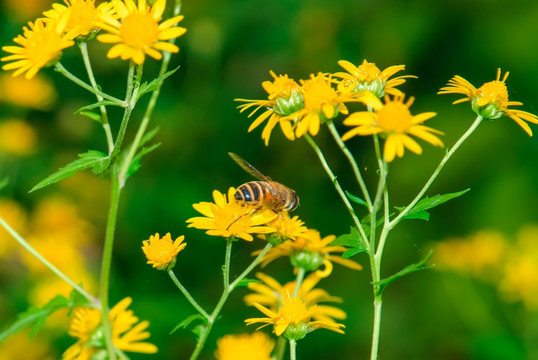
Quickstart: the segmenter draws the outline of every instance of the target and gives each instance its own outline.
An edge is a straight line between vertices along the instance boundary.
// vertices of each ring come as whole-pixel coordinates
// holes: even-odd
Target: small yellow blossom
[[[280,257],[289,257],[292,264],[296,267],[300,267],[310,271],[318,269],[321,265],[325,265],[328,269],[332,269],[331,262],[335,262],[352,269],[357,270],[361,270],[363,266],[349,259],[344,259],[340,256],[331,254],[334,253],[343,252],[347,250],[344,246],[330,246],[330,244],[336,237],[332,235],[322,238],[317,230],[310,229],[294,240],[289,240],[281,244],[270,249],[262,260],[262,267]]]
[[[275,346],[274,340],[270,339],[269,336],[261,332],[256,332],[251,334],[231,335],[227,335],[217,341],[217,349],[215,353],[216,359],[221,360],[271,360],[271,353]]]
[[[38,74],[31,79],[27,79],[20,77],[14,77],[5,73],[0,75],[0,101],[21,107],[31,108],[41,110],[50,110],[58,98],[58,95],[51,80]]]
[[[35,152],[37,139],[35,130],[26,122],[18,119],[12,119],[0,122],[0,151],[10,155],[21,156],[27,156],[32,154]]]
[[[112,328],[112,340],[114,346],[123,351],[152,354],[157,352],[157,347],[153,344],[141,341],[149,338],[150,333],[145,331],[149,325],[149,321],[141,321],[134,315],[132,310],[127,309],[133,300],[129,296],[114,306],[109,312],[109,317]],[[73,318],[69,330],[70,335],[78,339],[76,343],[67,349],[62,356],[62,360],[86,360],[104,351],[105,338],[103,339],[103,332],[99,330],[101,323],[101,311],[90,307],[82,307],[76,309],[73,313]]]
[[[284,135],[290,140],[294,140],[295,136],[292,127],[296,112],[302,109],[304,104],[304,99],[302,90],[298,83],[286,75],[276,75],[272,70],[269,74],[273,77],[274,81],[263,81],[262,86],[268,95],[266,100],[235,99],[235,101],[247,102],[245,104],[238,106],[241,112],[254,107],[253,111],[248,116],[249,118],[262,108],[266,109],[249,127],[248,132],[250,132],[261,124],[267,120],[267,123],[262,133],[262,138],[268,146],[271,133],[274,127],[279,124]]]
[[[158,232],[154,236],[152,234],[149,240],[143,241],[142,249],[147,259],[147,263],[160,270],[164,270],[172,268],[175,264],[177,254],[184,249],[187,244],[183,242],[185,236],[180,236],[174,241],[173,241],[169,232],[164,237],[160,238]]]
[[[182,20],[184,16],[177,16],[161,22],[166,5],[166,0],[156,0],[152,6],[148,5],[146,0],[138,0],[138,7],[133,0],[112,0],[111,4],[119,19],[107,13],[101,15],[101,20],[95,24],[110,33],[98,35],[97,39],[104,43],[115,44],[108,52],[107,57],[112,59],[118,57],[124,60],[132,59],[137,64],[143,64],[146,55],[158,60],[162,59],[162,50],[177,54],[179,47],[167,41],[178,37],[186,33],[186,28],[174,26]]]
[[[263,273],[257,273],[256,277],[262,281],[261,283],[252,282],[247,286],[254,292],[244,297],[244,301],[248,306],[252,306],[256,303],[264,306],[275,312],[277,311],[282,304],[282,300],[283,294],[294,294],[296,286],[296,281],[289,282],[283,285],[273,278]],[[333,321],[332,318],[339,319],[346,319],[346,313],[335,307],[324,305],[317,305],[321,302],[343,302],[342,298],[329,295],[328,292],[320,288],[315,288],[321,278],[315,271],[304,279],[298,290],[298,295],[304,302],[307,307],[311,307],[315,305],[325,310],[325,314],[317,313],[312,316],[315,320]],[[330,317],[326,316],[330,313]]]
[[[417,78],[416,76],[410,75],[399,76],[389,80],[396,73],[405,69],[405,65],[399,65],[391,66],[382,71],[373,63],[364,60],[362,64],[357,67],[348,61],[341,60],[337,63],[348,73],[339,72],[333,75],[342,79],[339,85],[339,89],[344,92],[349,91],[354,92],[367,90],[371,92],[380,98],[387,94],[398,96],[403,96],[402,92],[395,87],[403,84],[406,78]]]
[[[273,324],[273,332],[278,336],[282,335],[288,339],[298,340],[304,338],[308,333],[320,328],[323,328],[343,334],[342,328],[346,327],[342,324],[337,323],[331,317],[331,313],[324,308],[316,305],[308,307],[301,297],[293,297],[288,293],[282,295],[282,304],[276,312],[256,303],[252,304],[267,317],[263,318],[251,318],[244,321],[249,325],[256,323],[266,324],[257,329]],[[311,320],[317,316],[323,318],[323,320]]]
[[[505,115],[509,117],[513,120],[530,136],[532,136],[532,131],[526,121],[531,123],[538,124],[538,116],[528,112],[516,109],[510,109],[509,106],[520,106],[524,104],[516,101],[509,101],[507,88],[505,83],[509,73],[507,71],[501,81],[501,70],[500,67],[497,71],[496,80],[484,84],[477,89],[472,84],[462,77],[457,75],[452,78],[448,83],[446,87],[441,88],[438,94],[461,94],[465,96],[464,98],[454,101],[453,104],[469,101],[474,112],[478,115],[486,119],[493,120]]]
[[[59,21],[46,21],[42,18],[38,19],[33,23],[29,22],[27,27],[23,27],[23,35],[18,35],[13,41],[21,46],[6,46],[2,47],[3,51],[13,54],[0,59],[1,61],[12,62],[1,67],[4,70],[15,70],[12,76],[17,76],[25,72],[26,79],[31,79],[41,68],[55,64],[61,55],[63,49],[70,47],[74,45],[73,37],[73,32],[65,32],[68,18],[64,17]]]
[[[214,203],[206,202],[197,203],[192,206],[205,217],[194,217],[187,220],[189,227],[206,230],[207,234],[213,236],[219,236],[227,238],[233,236],[249,241],[253,240],[252,234],[267,234],[275,231],[275,229],[267,224],[279,215],[272,211],[251,206],[235,200],[234,195],[236,190],[230,187],[227,195],[221,193],[217,190],[213,191],[213,195]]]
[[[290,218],[287,211],[283,211],[279,213],[279,216],[269,223],[267,225],[275,229],[274,233],[264,235],[267,240],[273,243],[277,244],[289,239],[293,239],[304,234],[308,230],[303,221],[297,216]]]
[[[374,112],[365,111],[353,113],[343,121],[344,125],[355,127],[342,136],[342,140],[347,140],[354,136],[359,135],[363,136],[377,134],[383,134],[386,138],[384,149],[384,157],[387,162],[391,162],[395,156],[402,157],[404,154],[404,149],[407,148],[417,154],[422,154],[422,147],[414,140],[409,135],[417,136],[435,146],[443,146],[442,142],[435,134],[442,134],[441,132],[421,124],[437,114],[433,112],[427,112],[416,115],[412,115],[409,109],[415,99],[411,97],[405,104],[404,101],[404,96],[395,96],[392,100],[389,96],[385,96],[385,104],[375,97],[364,97],[360,100],[372,108]]]
[[[96,24],[99,19],[105,16],[114,16],[111,6],[106,1],[96,6],[95,4],[95,0],[64,0],[65,4],[55,3],[52,5],[52,9],[45,11],[43,14],[46,18],[59,21],[65,17],[68,18],[65,31],[72,32],[73,37],[83,37],[88,35],[92,32],[99,30]]]

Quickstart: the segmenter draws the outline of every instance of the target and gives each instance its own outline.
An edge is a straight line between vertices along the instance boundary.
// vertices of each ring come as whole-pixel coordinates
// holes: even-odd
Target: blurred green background
[[[163,146],[144,158],[140,171],[129,181],[121,199],[113,266],[111,304],[131,295],[136,316],[151,321],[151,341],[161,349],[156,357],[133,354],[132,358],[187,359],[196,341],[187,330],[168,335],[169,330],[193,311],[165,274],[148,267],[140,247],[155,232],[186,236],[187,248],[179,255],[175,273],[201,304],[211,310],[222,292],[220,274],[225,241],[186,227],[185,220],[197,215],[191,204],[211,200],[211,193],[252,179],[227,157],[229,150],[241,155],[266,174],[298,191],[302,204],[294,213],[323,235],[348,233],[351,220],[309,145],[302,139],[290,142],[276,129],[267,148],[261,140],[261,128],[246,133],[251,121],[237,111],[234,98],[264,99],[261,81],[270,80],[269,70],[298,79],[308,77],[310,73],[341,71],[336,62],[343,58],[358,65],[364,59],[376,63],[381,70],[392,65],[406,64],[406,74],[418,75],[399,88],[417,98],[411,112],[435,111],[439,114],[427,123],[445,133],[444,142],[450,147],[475,119],[468,103],[452,106],[456,96],[436,96],[438,89],[457,73],[477,86],[494,79],[498,67],[511,72],[507,82],[511,100],[524,102],[523,110],[537,113],[538,47],[537,27],[538,1],[382,1],[250,0],[246,1],[184,0],[182,11],[187,34],[179,39],[180,53],[172,62],[181,69],[165,83],[151,126],[160,126],[157,139]],[[11,99],[15,87],[5,72],[0,73],[0,124],[18,120],[29,126],[34,136],[27,153],[3,149],[0,160],[0,177],[9,176],[10,183],[2,192],[2,201],[22,213],[21,232],[35,232],[43,221],[55,223],[59,232],[70,226],[81,230],[59,236],[52,242],[60,249],[84,235],[88,238],[81,246],[89,274],[97,278],[108,203],[108,178],[95,179],[89,172],[28,195],[28,189],[87,149],[106,150],[104,135],[98,123],[72,113],[79,107],[94,102],[93,97],[49,69],[38,73],[58,91],[44,103],[25,105]],[[496,278],[485,280],[471,271],[423,271],[395,282],[385,291],[380,353],[380,359],[538,359],[538,309],[514,297],[502,296]],[[493,122],[485,122],[448,164],[428,195],[471,189],[466,195],[433,210],[430,222],[408,221],[392,233],[386,248],[383,270],[385,277],[416,261],[447,238],[464,237],[486,228],[504,235],[508,246],[515,246],[519,229],[537,222],[538,174],[536,167],[538,143],[506,116]],[[372,297],[368,270],[358,273],[336,266],[333,274],[319,285],[345,301],[342,307],[348,314],[346,336],[319,330],[298,343],[299,359],[361,359],[369,357],[372,316]],[[42,305],[45,297],[31,292],[51,275],[33,272],[13,240],[3,233],[0,254],[0,324],[3,329],[31,304]],[[404,205],[416,194],[445,152],[423,143],[424,155],[407,154],[391,163],[389,184],[393,205]],[[0,43],[9,46],[24,24],[51,6],[48,0],[1,0]],[[243,319],[259,315],[255,309],[245,307],[241,299],[248,290],[241,288],[232,295],[207,344],[203,359],[212,359],[217,339],[225,334],[246,332]],[[106,92],[122,98],[126,62],[106,59],[107,46],[94,42],[89,45],[98,80]],[[66,319],[20,347],[25,351],[43,349],[36,359],[57,358],[74,340],[66,335]],[[343,186],[358,194],[344,158],[323,128],[317,139]],[[372,188],[377,176],[370,138],[348,142]],[[234,249],[232,271],[238,271],[248,264],[251,252],[263,246],[257,241],[252,244],[241,242]],[[266,267],[266,271],[283,283],[292,279],[291,266],[282,258]],[[61,63],[83,78],[84,72],[76,47],[65,51]],[[14,343],[26,340],[10,338],[0,346],[0,359],[17,359]],[[538,296],[538,279],[521,285],[529,296]],[[157,72],[158,64],[150,59],[145,67],[147,77]],[[128,135],[131,139],[142,114],[135,112]],[[0,127],[0,139],[14,139],[9,127]],[[112,112],[111,124],[117,131],[118,113]],[[354,257],[367,268],[366,256]],[[53,199],[62,205],[45,207]]]

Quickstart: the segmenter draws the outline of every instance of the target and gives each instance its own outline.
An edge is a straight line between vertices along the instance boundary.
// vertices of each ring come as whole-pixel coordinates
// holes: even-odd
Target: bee
[[[239,166],[259,180],[260,181],[251,181],[243,184],[238,187],[234,195],[235,200],[262,207],[278,212],[283,210],[292,211],[299,205],[299,199],[295,191],[279,183],[272,180],[263,174],[242,158],[236,154],[230,152],[229,155]]]

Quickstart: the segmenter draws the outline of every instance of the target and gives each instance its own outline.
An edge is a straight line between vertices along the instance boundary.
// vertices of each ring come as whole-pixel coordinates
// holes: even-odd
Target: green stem
[[[99,302],[97,299],[86,291],[81,287],[47,260],[20,235],[0,216],[0,223],[11,236],[32,255],[36,258],[42,263],[52,272],[66,282],[82,295],[90,302],[95,304]]]
[[[333,183],[337,191],[349,212],[361,236],[361,241],[363,242],[363,246],[369,251],[369,245],[368,238],[364,230],[360,221],[354,211],[354,210],[345,193],[338,182],[336,177],[329,166],[321,150],[313,139],[309,134],[304,134],[305,138],[317,154],[320,161],[327,174]]]
[[[354,157],[350,151],[342,140],[333,122],[332,121],[328,123],[328,127],[332,136],[344,154],[347,158],[352,168],[358,183],[360,187],[366,202],[368,206],[368,210],[372,212],[372,202],[367,188],[362,177],[360,170]]]
[[[294,292],[293,297],[297,297],[298,294],[306,273],[305,269],[301,267],[299,267],[296,279],[296,283]]]
[[[93,88],[89,85],[74,75],[69,72],[59,61],[55,66],[55,70],[67,78],[88,91],[96,95],[102,96],[103,98],[112,102],[116,104],[121,107],[126,107],[127,103],[114,97]]]
[[[410,204],[395,218],[390,222],[390,226],[393,227],[410,211],[423,196],[433,182],[435,180],[446,163],[454,153],[461,145],[476,129],[479,125],[483,119],[479,114],[470,127],[454,145],[445,155],[429,179],[424,186]]]
[[[372,344],[370,360],[378,360],[378,353],[380,333],[380,329],[382,309],[382,298],[380,293],[374,300],[374,319],[372,339]]]
[[[115,360],[116,356],[112,339],[112,330],[108,315],[109,303],[109,285],[111,265],[115,229],[118,211],[118,207],[121,189],[119,185],[117,174],[118,171],[116,163],[111,166],[111,193],[105,240],[102,259],[100,285],[101,319],[109,357],[110,360]]]
[[[224,288],[222,295],[212,313],[207,319],[207,324],[203,329],[193,353],[189,359],[193,360],[197,359],[203,348],[214,323],[219,315],[228,297],[238,284],[242,280],[252,271],[252,269],[260,263],[262,259],[272,246],[269,242],[261,252],[247,268],[238,276],[236,280],[229,284],[229,267],[231,256],[231,245],[233,241],[230,237],[227,240],[227,244],[225,260],[225,264],[223,268]]]
[[[276,344],[274,353],[273,358],[276,360],[282,360],[284,357],[285,352],[287,343],[285,338],[281,336],[280,335],[277,339],[277,344]]]
[[[291,339],[289,340],[290,348],[290,360],[295,360],[296,358],[296,340]]]
[[[171,268],[168,272],[168,273],[171,279],[195,309],[203,316],[207,319],[208,317],[209,319],[209,314],[199,305],[187,290],[180,282],[176,276],[172,269]]]
[[[87,41],[82,41],[79,45],[85,67],[86,68],[91,85],[94,90],[99,91],[99,88],[96,82],[89,57],[87,45]],[[114,144],[113,138],[108,118],[106,107],[104,105],[100,106],[101,118],[101,123],[105,132],[106,137],[108,146],[109,154],[111,154]],[[96,97],[99,102],[104,100],[103,96],[96,94]]]

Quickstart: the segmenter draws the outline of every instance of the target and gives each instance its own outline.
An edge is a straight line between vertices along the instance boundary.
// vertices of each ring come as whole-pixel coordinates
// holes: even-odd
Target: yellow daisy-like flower
[[[345,60],[341,60],[337,63],[348,73],[339,72],[333,75],[342,79],[339,85],[340,91],[349,91],[354,92],[367,90],[373,93],[379,98],[387,94],[398,96],[403,96],[402,92],[395,87],[405,83],[405,78],[417,78],[416,76],[410,75],[399,76],[389,80],[396,73],[405,69],[405,65],[399,65],[391,66],[382,71],[373,63],[364,60],[361,65],[357,66]]]
[[[303,91],[304,101],[304,108],[295,114],[295,136],[298,138],[308,133],[313,136],[317,135],[321,124],[329,121],[336,117],[339,113],[348,114],[348,110],[344,103],[348,101],[356,101],[356,98],[360,93],[355,94],[351,93],[342,93],[332,87],[333,84],[332,75],[321,73],[315,75],[312,74],[308,80],[301,80],[301,87]]]
[[[297,82],[286,75],[276,75],[273,71],[269,71],[274,81],[263,81],[262,86],[268,95],[267,100],[259,100],[235,99],[235,101],[247,102],[245,104],[238,106],[241,112],[254,107],[253,111],[248,116],[249,118],[255,114],[260,108],[267,108],[249,127],[248,132],[250,132],[261,124],[267,120],[267,123],[262,133],[262,138],[265,142],[265,145],[268,145],[271,133],[275,126],[279,124],[284,135],[290,140],[294,140],[295,137],[292,126],[295,113],[303,108],[304,100],[301,88]]]
[[[62,360],[88,360],[106,351],[104,347],[105,342],[103,333],[100,328],[101,320],[100,310],[88,307],[83,307],[75,309],[69,331],[70,336],[78,338],[77,342],[66,350],[62,356]],[[141,321],[134,315],[132,310],[127,310],[132,301],[131,297],[127,297],[114,306],[109,312],[109,317],[112,327],[112,333],[113,343],[115,347],[123,351],[144,353],[149,354],[156,353],[158,349],[155,345],[141,341],[149,338],[150,333],[145,331],[149,325],[149,321]]]
[[[275,245],[289,239],[293,239],[304,234],[308,230],[303,221],[297,216],[290,218],[287,211],[283,211],[278,214],[280,215],[267,225],[275,229],[275,232],[270,234],[264,235],[266,239]]]
[[[344,311],[335,307],[323,305],[317,305],[321,302],[343,302],[342,298],[329,295],[325,290],[315,287],[322,278],[315,272],[304,279],[298,291],[298,295],[304,302],[307,307],[311,307],[315,305],[323,310],[313,315],[313,319],[330,322],[336,319],[345,319],[346,315]],[[249,283],[248,287],[255,292],[245,296],[244,301],[248,306],[252,306],[256,303],[264,306],[275,312],[279,309],[282,304],[283,294],[293,294],[297,283],[293,281],[283,285],[273,278],[263,273],[257,273],[256,277],[262,281],[262,283]]]
[[[474,112],[478,115],[486,119],[493,120],[505,115],[509,117],[513,120],[530,136],[532,136],[532,132],[529,126],[525,121],[538,124],[538,116],[528,112],[516,109],[509,109],[508,106],[520,106],[524,104],[516,101],[509,101],[507,88],[505,83],[509,73],[507,71],[501,81],[501,69],[498,67],[497,72],[496,80],[484,84],[477,89],[469,82],[460,76],[454,76],[448,83],[446,87],[441,88],[438,94],[461,94],[466,96],[464,98],[454,101],[453,104],[469,101]]]
[[[49,79],[39,75],[34,76],[32,79],[28,79],[20,77],[14,77],[6,73],[0,74],[0,101],[17,106],[31,108],[46,111],[51,109],[55,104],[58,98],[58,94],[54,86],[53,82]]]
[[[17,76],[25,72],[26,79],[31,79],[42,67],[53,65],[60,58],[63,49],[70,47],[74,45],[73,36],[73,32],[65,32],[68,18],[64,17],[58,21],[46,21],[43,19],[37,19],[34,23],[29,22],[27,27],[23,27],[23,35],[18,35],[13,41],[21,46],[6,46],[2,47],[3,51],[13,54],[2,58],[1,61],[12,62],[1,67],[4,70],[15,70],[12,76]]]
[[[180,236],[174,241],[173,241],[169,232],[164,237],[160,238],[158,232],[154,235],[151,235],[149,240],[144,240],[143,243],[142,249],[147,259],[147,263],[160,270],[167,270],[172,268],[175,264],[177,254],[184,249],[187,244],[183,242],[185,236]]]
[[[305,302],[301,297],[293,297],[288,293],[282,295],[282,304],[276,312],[269,309],[257,303],[252,304],[267,317],[263,318],[252,318],[244,320],[248,326],[255,323],[261,323],[265,324],[258,328],[259,329],[269,325],[273,325],[273,332],[278,336],[282,335],[288,339],[298,340],[303,338],[309,333],[319,328],[323,328],[343,334],[345,326],[333,320],[323,307],[315,305],[308,307]],[[324,318],[324,320],[311,320],[317,316]]]
[[[275,346],[275,342],[269,336],[262,332],[256,332],[251,334],[231,335],[227,335],[217,341],[217,349],[214,356],[219,360],[271,360],[271,353]]]
[[[421,124],[437,114],[433,112],[428,112],[419,114],[413,116],[409,109],[415,98],[410,98],[404,104],[404,96],[395,96],[392,100],[389,96],[385,96],[385,104],[375,97],[364,97],[360,100],[372,108],[375,112],[355,112],[345,119],[343,123],[348,126],[354,126],[354,128],[343,135],[342,140],[347,140],[356,135],[363,135],[384,134],[386,137],[384,148],[384,157],[387,162],[391,162],[395,156],[403,157],[405,147],[417,154],[422,154],[422,149],[418,143],[408,135],[416,136],[433,145],[442,147],[443,143],[435,134],[441,134],[443,133]]]
[[[6,121],[0,122],[0,152],[4,152],[11,155],[22,156],[27,156],[35,153],[37,140],[36,131],[25,121],[17,119],[11,119]]]
[[[318,269],[321,265],[325,265],[328,270],[332,270],[332,266],[331,262],[335,262],[352,269],[357,270],[361,270],[363,266],[349,259],[344,259],[340,256],[336,255],[332,255],[332,253],[341,253],[347,250],[344,246],[330,246],[330,244],[336,237],[332,235],[322,238],[317,230],[310,229],[301,236],[299,236],[294,240],[289,240],[281,244],[270,249],[262,260],[262,267],[280,257],[289,257],[293,265],[304,269],[310,271]]]
[[[213,193],[214,203],[206,202],[201,202],[193,205],[194,209],[201,213],[205,217],[194,217],[187,220],[189,227],[206,230],[207,234],[213,236],[219,236],[227,238],[233,236],[249,241],[253,240],[252,234],[267,234],[275,231],[275,229],[267,224],[279,215],[270,210],[262,209],[253,206],[249,206],[235,200],[234,196],[236,189],[232,187],[228,191],[227,196],[216,190]]]
[[[65,6],[64,4],[54,3],[51,10],[45,11],[43,14],[46,18],[58,21],[64,18],[68,18],[65,31],[71,31],[74,37],[81,37],[89,35],[92,32],[99,30],[99,28],[96,24],[99,20],[101,18],[105,16],[115,16],[109,3],[108,2],[104,2],[97,6],[95,4],[95,0],[64,0]]]
[[[145,0],[138,0],[138,7],[133,0],[112,0],[111,4],[114,9],[114,13],[118,15],[119,19],[109,14],[102,14],[101,19],[96,25],[109,32],[109,34],[98,35],[97,39],[104,43],[116,44],[108,51],[107,58],[114,58],[119,57],[123,60],[131,59],[137,64],[143,64],[146,54],[157,60],[163,59],[160,51],[167,51],[175,54],[180,50],[177,46],[166,41],[179,37],[186,32],[186,28],[174,26],[182,20],[184,16],[177,16],[161,22],[166,5],[166,0],[156,0],[153,6],[149,6]]]

